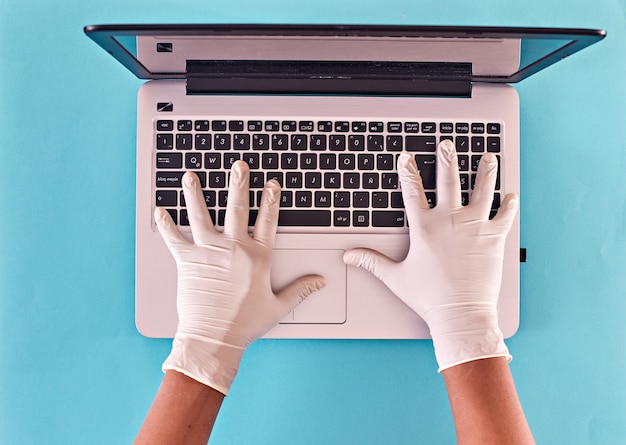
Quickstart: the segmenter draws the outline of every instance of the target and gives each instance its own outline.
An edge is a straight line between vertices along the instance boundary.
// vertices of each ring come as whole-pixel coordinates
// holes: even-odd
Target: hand
[[[167,211],[158,207],[155,212],[158,229],[177,263],[178,277],[177,306],[179,322],[171,353],[163,365],[164,370],[172,369],[183,373],[226,394],[237,372],[243,352],[254,341],[273,327],[312,292],[324,286],[323,277],[315,275],[301,277],[276,294],[271,290],[270,279],[271,256],[278,221],[280,185],[272,179],[265,185],[255,227],[251,236],[248,232],[249,197],[249,167],[244,161],[237,161],[231,168],[228,199],[223,233],[216,231],[211,220],[197,176],[187,172],[183,178],[183,188],[194,242],[187,241],[177,229]]]
[[[488,220],[491,207],[497,174],[497,158],[491,153],[484,154],[479,166],[474,190],[469,205],[461,206],[461,192],[456,151],[452,141],[442,141],[437,148],[437,206],[430,209],[424,192],[420,175],[414,158],[406,152],[401,154],[398,160],[398,173],[409,226],[410,248],[405,260],[397,262],[378,252],[367,249],[354,249],[345,253],[344,260],[347,264],[364,268],[381,280],[390,290],[425,320],[429,327],[440,371],[457,364],[481,358],[503,356],[510,357],[498,325],[497,304],[501,282],[505,239],[517,212],[518,200],[516,195],[510,194],[506,196],[497,215],[492,220]]]

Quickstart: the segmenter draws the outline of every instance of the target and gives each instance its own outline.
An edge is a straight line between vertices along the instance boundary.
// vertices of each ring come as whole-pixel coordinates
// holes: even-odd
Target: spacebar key
[[[323,226],[331,226],[331,212],[328,210],[280,210],[278,225],[281,226],[314,226],[318,227]]]

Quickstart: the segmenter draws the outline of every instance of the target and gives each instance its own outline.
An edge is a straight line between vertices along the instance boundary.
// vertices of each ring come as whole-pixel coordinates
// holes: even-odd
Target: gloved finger
[[[343,260],[346,264],[362,268],[369,272],[385,284],[390,269],[398,263],[396,261],[377,251],[365,248],[357,248],[346,251],[343,256]]]
[[[280,197],[281,189],[280,184],[275,180],[269,180],[266,184],[262,194],[260,207],[253,232],[253,238],[266,246],[271,247],[273,246],[278,224]]]
[[[171,215],[164,208],[158,207],[154,210],[154,215],[158,230],[162,238],[170,251],[174,252],[178,246],[190,244],[188,242],[179,231],[172,219]]]
[[[519,203],[519,199],[517,195],[512,193],[506,195],[495,217],[491,220],[491,224],[495,225],[502,233],[507,234],[509,231],[517,214]]]
[[[458,168],[458,162],[456,150],[454,143],[449,140],[442,140],[437,147],[437,206],[442,206],[452,208],[456,208],[461,207],[461,193],[460,178]]]
[[[400,182],[403,199],[408,222],[415,225],[420,211],[429,210],[429,205],[423,187],[422,179],[418,169],[417,165],[413,156],[407,152],[402,152],[398,158],[397,165],[398,177]]]
[[[486,153],[481,158],[478,168],[475,184],[468,207],[475,211],[477,216],[481,218],[487,219],[490,212],[493,200],[496,181],[498,168],[498,161],[496,157],[493,153]]]
[[[322,288],[326,285],[325,279],[319,275],[305,275],[291,282],[276,294],[278,298],[288,309],[283,316],[292,310],[314,292]]]
[[[199,178],[194,172],[186,172],[183,177],[182,183],[188,215],[189,222],[195,243],[204,244],[209,243],[209,239],[214,233],[214,228],[213,223],[209,214]]]
[[[231,168],[229,187],[224,226],[224,233],[236,238],[247,235],[247,231],[249,215],[249,167],[247,163],[243,161],[236,161]]]

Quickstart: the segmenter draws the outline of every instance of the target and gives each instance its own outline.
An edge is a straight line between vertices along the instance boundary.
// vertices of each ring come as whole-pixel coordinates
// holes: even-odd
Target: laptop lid
[[[85,33],[138,77],[144,79],[187,79],[187,94],[219,93],[360,94],[470,96],[472,82],[516,83],[606,37],[605,31],[592,29],[433,26],[315,25],[250,25],[246,24],[130,25],[94,25],[84,27]]]

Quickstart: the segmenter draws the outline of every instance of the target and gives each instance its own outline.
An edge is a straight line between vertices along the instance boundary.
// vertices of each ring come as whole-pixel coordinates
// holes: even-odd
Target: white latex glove
[[[177,306],[179,321],[171,352],[163,365],[163,370],[176,370],[221,392],[226,395],[236,374],[244,351],[250,344],[273,327],[312,292],[324,286],[324,280],[321,276],[311,275],[299,278],[275,295],[270,284],[271,255],[278,221],[280,186],[275,180],[269,181],[264,188],[256,224],[252,236],[248,232],[249,196],[249,167],[244,161],[238,161],[232,165],[223,234],[215,230],[208,212],[197,175],[187,172],[182,179],[189,220],[194,242],[187,241],[177,229],[167,211],[157,207],[155,217],[160,233],[176,261],[178,274]]]
[[[461,191],[456,150],[452,142],[443,140],[437,148],[437,205],[430,210],[423,188],[421,178],[414,158],[406,152],[399,156],[397,168],[409,226],[410,248],[405,260],[397,262],[378,252],[367,249],[354,249],[345,253],[344,260],[347,264],[364,268],[381,280],[390,290],[425,320],[429,327],[440,372],[452,366],[477,359],[501,356],[511,359],[498,325],[497,304],[501,282],[505,239],[517,212],[518,200],[515,194],[507,195],[493,220],[488,219],[492,203],[497,173],[497,157],[491,152],[482,157],[470,203],[465,207],[461,205]]]

